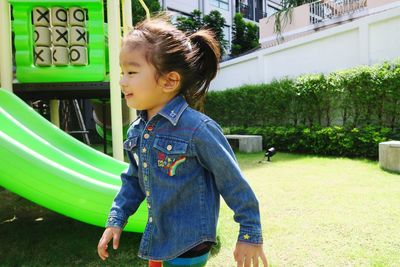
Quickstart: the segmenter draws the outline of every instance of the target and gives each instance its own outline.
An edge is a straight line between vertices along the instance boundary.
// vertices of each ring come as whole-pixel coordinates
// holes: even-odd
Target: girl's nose
[[[128,86],[128,85],[125,78],[122,76],[119,81],[119,84],[122,91],[124,91]]]
[[[123,76],[122,76],[119,81],[120,86],[122,87],[126,86],[125,81]]]

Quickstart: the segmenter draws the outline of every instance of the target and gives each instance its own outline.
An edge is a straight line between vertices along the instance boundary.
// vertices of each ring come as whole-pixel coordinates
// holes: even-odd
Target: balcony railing
[[[310,23],[314,24],[337,17],[350,14],[356,12],[365,8],[367,4],[367,0],[318,0],[320,1],[313,2],[309,4],[310,10]]]
[[[260,8],[253,8],[253,2],[251,1],[249,1],[249,5],[248,5],[241,3],[240,3],[238,9],[237,7],[237,12],[238,12],[242,14],[244,18],[258,22],[259,22],[259,20],[265,17],[267,17],[267,13],[263,12],[264,11]]]

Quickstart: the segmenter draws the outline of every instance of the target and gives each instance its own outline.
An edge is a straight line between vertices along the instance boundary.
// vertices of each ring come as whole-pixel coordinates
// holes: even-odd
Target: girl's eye
[[[128,75],[136,74],[138,72],[127,72]],[[125,74],[123,72],[122,71],[120,74],[121,76]]]

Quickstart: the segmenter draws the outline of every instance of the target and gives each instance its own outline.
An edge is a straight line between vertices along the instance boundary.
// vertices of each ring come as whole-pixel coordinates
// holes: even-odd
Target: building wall
[[[172,8],[170,9],[178,10],[185,13],[190,13],[195,9],[200,9],[199,2],[198,0],[166,0],[165,3],[167,8]]]
[[[210,90],[221,90],[246,84],[267,83],[286,76],[295,77],[307,73],[327,73],[338,70],[350,68],[362,64],[372,65],[387,60],[392,60],[400,56],[400,4],[399,6],[334,27],[318,32],[269,48],[259,50],[250,54],[221,63],[217,77],[211,83]]]
[[[291,23],[288,23],[282,27],[282,33],[285,37],[289,37],[291,35],[296,35],[300,32],[305,32],[311,30],[318,30],[318,28],[325,27],[331,23],[342,23],[349,19],[353,19],[358,16],[364,16],[369,14],[368,10],[378,10],[383,7],[390,5],[395,5],[400,2],[399,0],[364,0],[368,2],[366,2],[365,8],[360,10],[354,14],[350,13],[346,16],[344,16],[334,19],[329,20],[323,23],[319,23],[319,25],[313,25],[310,21],[310,9],[309,4],[305,4],[297,7],[293,9],[292,14],[292,19]],[[274,31],[275,17],[268,14],[268,17],[260,20],[260,43],[262,44],[273,39],[275,34]]]

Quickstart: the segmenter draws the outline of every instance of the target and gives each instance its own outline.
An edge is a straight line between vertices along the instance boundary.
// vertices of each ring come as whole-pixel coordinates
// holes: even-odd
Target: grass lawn
[[[244,174],[259,198],[265,242],[264,246],[269,262],[269,266],[400,266],[400,175],[385,172],[379,169],[378,163],[373,161],[323,157],[279,153],[272,158],[272,163],[259,164],[262,153],[244,155],[238,152],[237,156]],[[140,240],[140,234],[130,233],[123,233],[119,250],[110,252],[110,257],[105,263],[97,257],[97,243],[102,233],[103,229],[78,222],[49,211],[1,188],[0,189],[0,266],[147,266],[146,262],[139,259],[136,255]],[[233,220],[233,213],[222,201],[220,221],[220,233],[221,247],[214,250],[208,265],[217,267],[236,266],[232,254],[237,236],[238,226]]]

